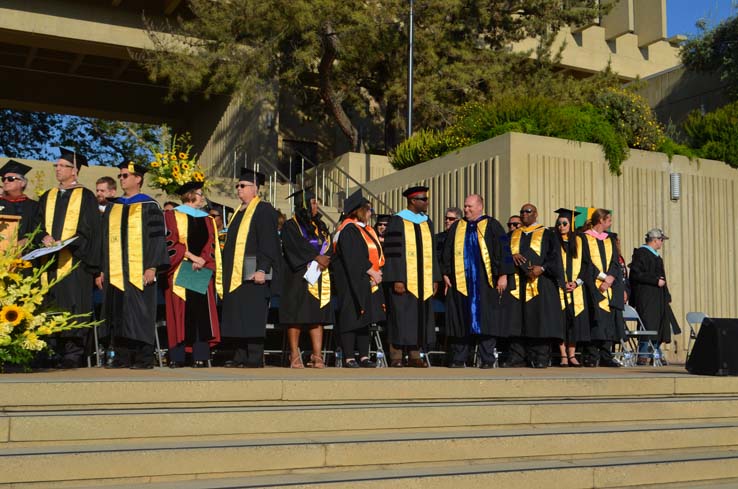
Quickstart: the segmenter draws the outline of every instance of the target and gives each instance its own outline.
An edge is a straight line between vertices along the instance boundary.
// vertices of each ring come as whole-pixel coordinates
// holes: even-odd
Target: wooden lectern
[[[17,241],[17,234],[21,218],[21,216],[0,214],[0,252],[3,252],[10,247],[15,245]]]

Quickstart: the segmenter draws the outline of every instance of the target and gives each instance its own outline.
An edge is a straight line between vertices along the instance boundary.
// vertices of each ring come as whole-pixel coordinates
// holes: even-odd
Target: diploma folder
[[[257,263],[256,256],[251,255],[247,255],[244,257],[243,272],[242,278],[244,282],[249,281],[253,281],[253,276],[257,270]],[[265,273],[265,280],[272,280],[272,269]]]
[[[195,271],[192,267],[192,262],[188,261],[183,261],[175,281],[175,285],[180,286],[203,295],[207,293],[209,283],[213,273],[212,269],[205,268]]]

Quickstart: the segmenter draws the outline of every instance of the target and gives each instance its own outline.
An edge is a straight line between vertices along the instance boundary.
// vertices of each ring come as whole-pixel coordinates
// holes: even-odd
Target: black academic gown
[[[0,196],[0,207],[2,207],[0,214],[12,215],[21,217],[18,230],[18,239],[23,239],[28,234],[33,232],[40,223],[40,208],[38,202],[29,198],[17,201],[9,200]],[[36,235],[36,241],[40,241],[41,236]]]
[[[224,294],[222,309],[221,336],[225,337],[240,338],[265,338],[268,308],[271,295],[281,289],[279,278],[281,255],[281,249],[277,227],[277,212],[269,203],[261,201],[257,205],[253,215],[245,246],[245,256],[256,256],[256,270],[272,271],[273,279],[264,284],[256,284],[252,281],[243,281],[234,291],[230,292],[231,277],[233,273],[236,239],[244,214],[244,210],[237,211],[228,228],[228,233],[223,252],[223,280]]]
[[[101,244],[101,236],[100,219],[97,201],[93,192],[85,188],[76,188],[58,192],[54,209],[47,209],[50,190],[43,194],[39,202],[39,221],[45,233],[50,235],[56,240],[61,240],[64,223],[72,211],[68,209],[72,192],[80,189],[82,193],[77,228],[73,235],[78,238],[66,247],[72,255],[72,265],[76,267],[72,272],[54,286],[47,297],[48,304],[76,314],[93,314],[93,299],[94,277],[100,270]],[[85,329],[77,329],[62,333],[62,336],[85,337],[89,332]],[[57,260],[49,269],[48,280],[57,278]],[[51,228],[47,228],[47,218],[50,212],[53,217]],[[54,255],[58,261],[61,251]]]
[[[561,250],[561,257],[564,276],[564,282],[575,282],[580,279],[581,283],[572,293],[564,293],[565,289],[560,288],[560,297],[563,317],[565,324],[565,340],[567,344],[590,341],[590,332],[591,300],[585,284],[591,271],[591,266],[588,247],[584,245],[584,237],[578,234],[574,237],[577,242],[577,258],[580,262],[578,273],[574,273],[574,257],[564,249]]]
[[[348,224],[340,231],[336,245],[336,252],[331,264],[338,304],[337,315],[337,329],[341,332],[347,332],[354,331],[378,322],[385,320],[384,290],[381,286],[373,288],[366,272],[372,267],[366,242],[358,225]]]
[[[667,343],[671,342],[672,322],[677,323],[670,306],[671,296],[667,285],[658,288],[658,281],[660,277],[666,277],[663,259],[644,247],[634,249],[630,269],[630,280],[631,294],[629,302],[635,308],[642,320],[646,329],[659,332],[655,342],[659,343]]]
[[[441,262],[444,274],[451,280],[453,287],[448,290],[446,297],[446,316],[445,323],[447,336],[463,337],[470,333],[500,337],[507,334],[503,321],[506,319],[503,314],[502,297],[496,289],[498,277],[514,272],[514,268],[507,235],[501,225],[496,219],[486,216],[481,217],[487,222],[483,238],[489,254],[493,283],[489,281],[483,260],[476,262],[477,278],[479,285],[480,329],[478,333],[471,331],[470,302],[472,283],[468,270],[462,270],[463,278],[466,284],[467,294],[459,292],[458,287],[455,254],[464,252],[459,247],[464,248],[465,236],[461,238],[457,244],[457,233],[460,221],[455,222],[449,230],[445,241]],[[476,231],[480,221],[473,224],[467,223],[465,234]]]
[[[435,321],[432,304],[432,295],[425,297],[423,291],[427,281],[438,282],[442,280],[435,250],[435,241],[433,237],[433,225],[429,219],[421,224],[415,224],[397,215],[390,218],[385,235],[384,247],[386,260],[383,272],[383,281],[387,283],[388,335],[391,345],[423,346],[435,343]],[[409,250],[406,244],[405,221],[410,224],[415,240],[415,247]],[[393,282],[403,282],[408,291],[401,295],[394,293]],[[420,298],[409,291],[409,280],[417,283]],[[422,227],[427,228],[428,240],[422,240]],[[423,254],[429,254],[430,259],[425,259]],[[427,285],[432,289],[432,283]],[[408,270],[409,261],[411,265]]]
[[[294,218],[285,222],[281,232],[282,247],[285,265],[282,269],[282,291],[280,297],[279,319],[280,323],[289,325],[304,324],[332,324],[334,320],[333,307],[331,301],[331,286],[330,281],[324,282],[323,277],[330,278],[330,271],[325,269],[313,287],[319,297],[317,299],[310,291],[310,284],[305,280],[304,276],[310,264],[320,252],[308,240]],[[324,227],[324,232],[317,231],[311,224],[312,231],[306,230],[310,238],[317,239],[315,235],[320,234],[319,246],[323,247],[324,243],[328,243],[324,255],[332,255],[331,236]],[[321,297],[329,302],[321,308]]]
[[[519,298],[511,297],[513,308],[509,315],[511,336],[519,331],[521,337],[544,339],[542,338],[564,339],[564,326],[560,303],[559,289],[563,284],[563,274],[560,255],[560,246],[553,231],[544,227],[541,242],[540,255],[531,247],[532,240],[536,231],[525,233],[521,227],[511,233],[511,244],[516,240],[515,234],[519,232],[519,253],[526,258],[527,262],[518,267],[513,278],[517,277],[517,287]],[[528,265],[536,265],[544,267],[544,272],[535,281],[535,287],[528,286]],[[508,283],[508,289],[512,290],[515,286],[515,281]],[[537,293],[532,292],[537,288]]]
[[[620,341],[624,336],[624,323],[622,317],[622,312],[624,308],[624,286],[621,269],[618,263],[616,246],[613,238],[609,237],[604,240],[599,240],[592,236],[585,233],[583,235],[590,257],[591,267],[585,284],[592,304],[591,313],[591,324],[590,335],[592,341]],[[611,275],[616,278],[611,288],[604,294],[599,290],[597,277],[601,272],[607,275]],[[608,246],[604,241],[609,241]]]
[[[165,234],[166,230],[163,212],[155,200],[143,194],[138,194],[134,203],[125,204],[122,198],[107,206],[103,219],[103,253],[105,281],[106,285],[103,306],[103,314],[107,328],[101,335],[135,340],[151,345],[155,345],[155,327],[157,311],[157,282],[143,286],[143,291],[133,284],[143,285],[143,270],[153,268],[160,272],[168,270],[169,264]],[[143,260],[142,270],[135,271],[130,268],[133,249],[129,248],[128,227],[129,219],[136,206],[140,206],[142,222],[142,236],[135,236],[133,243],[140,243]],[[123,291],[111,283],[111,259],[116,253],[120,253],[123,273]],[[121,210],[120,227],[111,226],[111,212]]]

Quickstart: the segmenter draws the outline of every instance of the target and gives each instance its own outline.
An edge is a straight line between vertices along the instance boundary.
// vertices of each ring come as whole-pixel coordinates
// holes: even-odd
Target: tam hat
[[[365,198],[363,196],[361,189],[359,189],[344,200],[343,214],[347,216],[352,212],[362,206],[370,202]]]
[[[405,197],[409,199],[414,197],[415,196],[423,193],[427,193],[429,189],[429,187],[425,186],[414,186],[405,190],[402,194]]]

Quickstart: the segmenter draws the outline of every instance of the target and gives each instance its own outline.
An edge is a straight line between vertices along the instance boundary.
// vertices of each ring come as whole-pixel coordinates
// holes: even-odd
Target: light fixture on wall
[[[670,198],[672,201],[676,201],[680,200],[681,196],[681,173],[670,173],[669,177],[670,187]]]

